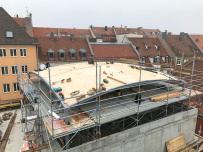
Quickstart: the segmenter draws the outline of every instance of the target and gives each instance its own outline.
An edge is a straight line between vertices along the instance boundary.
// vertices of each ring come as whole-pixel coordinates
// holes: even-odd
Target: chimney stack
[[[18,19],[18,14],[16,16]]]
[[[105,31],[107,31],[107,26],[105,26]]]
[[[165,41],[167,37],[167,30],[164,31],[166,32],[162,32],[162,37]]]
[[[50,35],[51,36],[51,40],[54,40],[54,35],[52,31]]]
[[[180,32],[180,36],[179,37],[182,42],[184,42],[184,32]]]
[[[126,25],[124,30],[127,31],[127,27]]]
[[[71,40],[74,41],[74,34],[70,34]]]
[[[91,30],[92,29],[92,25],[90,25]]]
[[[58,36],[60,36],[60,28],[58,28]]]

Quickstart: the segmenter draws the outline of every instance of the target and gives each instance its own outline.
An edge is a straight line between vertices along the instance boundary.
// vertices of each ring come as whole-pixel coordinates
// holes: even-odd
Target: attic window
[[[66,36],[63,32],[61,36]]]
[[[175,49],[175,53],[178,54],[176,53],[180,53],[180,51]]]
[[[45,35],[50,36],[50,33],[48,33]]]
[[[54,36],[57,36],[56,32],[55,34],[54,32]]]
[[[67,34],[67,36],[70,36],[70,34]]]
[[[154,35],[157,33],[153,32],[150,34]]]
[[[13,32],[11,31],[6,31],[6,37],[9,38],[13,37]]]
[[[196,42],[200,41],[198,40],[200,39],[196,39]]]
[[[80,35],[81,36],[83,36],[82,32]]]

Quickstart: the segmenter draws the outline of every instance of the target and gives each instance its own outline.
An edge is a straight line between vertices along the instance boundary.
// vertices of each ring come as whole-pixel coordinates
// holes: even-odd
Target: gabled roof
[[[141,32],[143,31],[139,28],[127,28],[127,32],[125,29],[126,28],[119,27],[115,27],[115,32],[116,30],[117,35],[122,34],[136,34],[145,35]]]
[[[177,35],[167,35],[166,42],[171,49],[176,55],[177,56],[181,57],[183,52],[184,52],[184,56],[187,57],[193,57],[194,55],[194,50],[199,50],[195,45],[188,36],[187,34],[184,34],[184,41],[182,42],[179,37],[181,36]],[[202,55],[200,51],[198,51],[197,55],[199,56],[203,56]],[[177,50],[179,51],[176,51]]]
[[[191,37],[201,50],[203,51],[203,35],[190,35]]]
[[[33,27],[33,37],[47,37],[47,34],[51,34],[53,31],[53,34],[58,35],[58,29],[60,32],[60,36],[64,35],[65,34],[66,36],[72,34],[74,34],[75,37],[85,37],[87,35],[91,36],[90,30],[88,29],[76,29],[60,28],[50,28],[46,27],[48,28],[44,27]]]
[[[161,32],[157,29],[142,29],[142,30],[147,37],[150,38],[156,38],[157,37],[159,32]]]
[[[18,24],[21,28],[24,28],[26,24],[25,22],[25,18],[13,17],[13,18]]]
[[[47,56],[47,52],[50,48],[51,49],[54,51],[55,55],[55,60],[59,60],[58,54],[58,50],[60,49],[64,50],[66,54],[65,59],[65,60],[69,60],[71,59],[69,54],[69,50],[72,49],[74,49],[76,52],[76,56],[77,60],[81,60],[81,57],[78,50],[83,49],[87,51],[87,59],[92,56],[89,49],[87,42],[85,37],[77,37],[73,42],[70,37],[54,37],[54,41],[53,39],[52,41],[50,37],[41,37],[37,39],[40,44],[39,49],[41,51],[42,55],[40,57],[41,60],[45,60],[44,57],[46,58]]]
[[[144,56],[149,57],[162,56],[167,56],[167,54],[165,50],[161,44],[158,38],[128,38],[130,42],[131,41],[135,47],[139,47],[139,50],[138,50],[142,58]],[[158,48],[159,46],[160,51],[157,50],[155,46],[155,44]],[[146,46],[149,47],[150,47],[150,51],[147,50]]]
[[[100,44],[102,45],[98,44],[91,44],[92,49],[93,49],[95,59],[96,58],[138,58],[138,56],[130,44]]]
[[[1,6],[0,8],[0,44],[5,45],[21,45],[34,44],[37,42],[29,36],[18,24]],[[13,37],[6,37],[6,31],[9,31],[13,32]]]
[[[103,35],[110,36],[115,36],[114,29],[111,27],[107,27],[107,31],[105,31],[105,27],[92,27],[92,30],[94,34],[101,34],[103,37]]]

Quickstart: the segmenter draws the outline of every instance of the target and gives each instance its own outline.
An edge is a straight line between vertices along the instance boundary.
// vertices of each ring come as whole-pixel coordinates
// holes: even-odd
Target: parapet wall
[[[136,127],[102,138],[96,142],[92,143],[88,143],[65,151],[68,152],[167,152],[165,142],[181,134],[184,134],[186,143],[190,143],[194,138],[196,124],[197,114],[197,109],[191,109],[191,110],[178,113],[159,120]]]

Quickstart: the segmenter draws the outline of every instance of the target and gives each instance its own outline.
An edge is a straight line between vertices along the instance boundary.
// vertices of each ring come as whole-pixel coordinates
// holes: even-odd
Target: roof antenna
[[[29,15],[28,7],[26,5],[26,11],[28,17]]]

